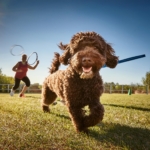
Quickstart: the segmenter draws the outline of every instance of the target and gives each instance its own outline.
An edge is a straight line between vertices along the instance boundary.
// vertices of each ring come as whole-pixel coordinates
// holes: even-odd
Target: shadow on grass
[[[150,147],[150,130],[148,129],[133,127],[135,128],[128,126],[119,124],[111,123],[104,123],[102,124],[94,126],[96,127],[91,128],[89,132],[89,136],[94,139],[101,143],[104,143],[109,144],[108,147],[114,146],[119,147],[122,149],[135,150],[150,150],[149,145]],[[51,114],[61,118],[70,119],[68,116],[62,114],[51,112]],[[128,108],[133,109],[143,110],[143,108],[126,107],[124,106],[113,105],[113,106],[118,107]],[[144,109],[144,111],[148,111],[146,110]],[[110,105],[111,107],[111,104]]]
[[[25,98],[34,98],[38,99],[36,98],[40,99],[40,95],[39,97],[35,96],[31,96],[25,95]]]
[[[124,148],[126,147],[127,148],[133,150],[150,150],[150,130],[146,129],[138,128],[133,128],[128,126],[117,124],[110,123],[106,123],[101,126],[98,126],[100,132],[99,132],[95,130],[90,130],[90,136],[101,142],[109,143],[110,144]]]
[[[146,108],[139,107],[129,106],[118,105],[112,104],[104,104],[102,105],[109,106],[118,107],[125,108],[138,110],[143,111],[150,111],[150,109]]]
[[[51,112],[49,113],[58,117],[66,119],[71,120],[69,116],[66,116],[62,114],[58,114]]]

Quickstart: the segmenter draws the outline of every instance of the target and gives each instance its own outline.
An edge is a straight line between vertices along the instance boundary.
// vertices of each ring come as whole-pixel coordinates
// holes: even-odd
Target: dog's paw
[[[48,106],[42,106],[43,112],[48,113],[50,113],[50,110]]]
[[[88,136],[89,135],[89,131],[88,128],[84,128],[82,129],[76,129],[77,133],[83,133],[87,135]]]
[[[82,132],[88,136],[89,134],[89,130],[87,128],[81,131]]]

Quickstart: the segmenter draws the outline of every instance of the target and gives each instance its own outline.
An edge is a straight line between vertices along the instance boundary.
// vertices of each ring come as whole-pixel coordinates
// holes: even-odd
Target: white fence
[[[125,93],[123,94],[128,93],[129,93],[129,91],[132,93],[138,94],[139,93],[144,93],[149,94],[150,90],[149,91],[149,86],[148,85],[146,86],[132,85],[119,85],[117,88],[117,85],[111,85],[111,84],[108,86],[104,86],[104,93],[111,93],[109,94],[114,93],[123,93],[121,94]]]
[[[0,93],[9,93],[10,91],[14,85],[12,84],[0,84]],[[36,87],[38,86],[32,85],[27,89],[27,93],[41,93],[41,89],[39,88]],[[16,90],[16,94],[18,92],[19,93],[22,89],[24,85],[25,84],[20,84],[19,88]]]
[[[113,85],[108,85],[110,86],[104,86],[104,93],[119,93],[124,94],[129,92],[130,89],[131,93],[144,93],[149,94],[150,90],[149,91],[149,86],[137,86],[137,87],[135,86],[119,85],[119,88],[117,88],[117,87]],[[9,93],[12,88],[15,85],[11,84],[0,84],[0,93]],[[34,84],[32,85],[28,88],[27,93],[41,93],[41,89],[37,86],[39,85],[34,85]],[[22,89],[24,85],[25,84],[20,84],[19,88],[15,91],[18,92],[20,92]]]
[[[109,86],[104,86],[104,93],[111,93],[109,94],[114,93],[123,93],[121,94],[126,93],[128,93],[129,87],[128,89],[124,88],[124,86],[122,84],[120,89],[118,89],[113,88],[113,86],[111,85]]]

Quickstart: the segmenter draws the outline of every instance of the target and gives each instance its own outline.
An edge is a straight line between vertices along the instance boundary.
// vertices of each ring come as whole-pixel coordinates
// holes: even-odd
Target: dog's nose
[[[90,63],[91,61],[92,60],[88,57],[84,57],[83,59],[82,57],[82,62],[85,63]]]

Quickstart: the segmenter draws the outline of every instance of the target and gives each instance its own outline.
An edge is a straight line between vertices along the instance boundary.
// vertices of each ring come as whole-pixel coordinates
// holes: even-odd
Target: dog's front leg
[[[84,118],[83,120],[84,116],[84,113],[82,109],[83,108],[73,107],[68,107],[71,119],[75,128],[77,132],[83,132],[87,134],[88,134],[88,129],[84,127]]]
[[[97,124],[101,121],[102,121],[104,114],[104,108],[102,104],[98,101],[98,102],[93,103],[89,105],[90,114],[86,116],[85,115],[84,122],[85,127],[88,127],[86,128],[93,126]]]

